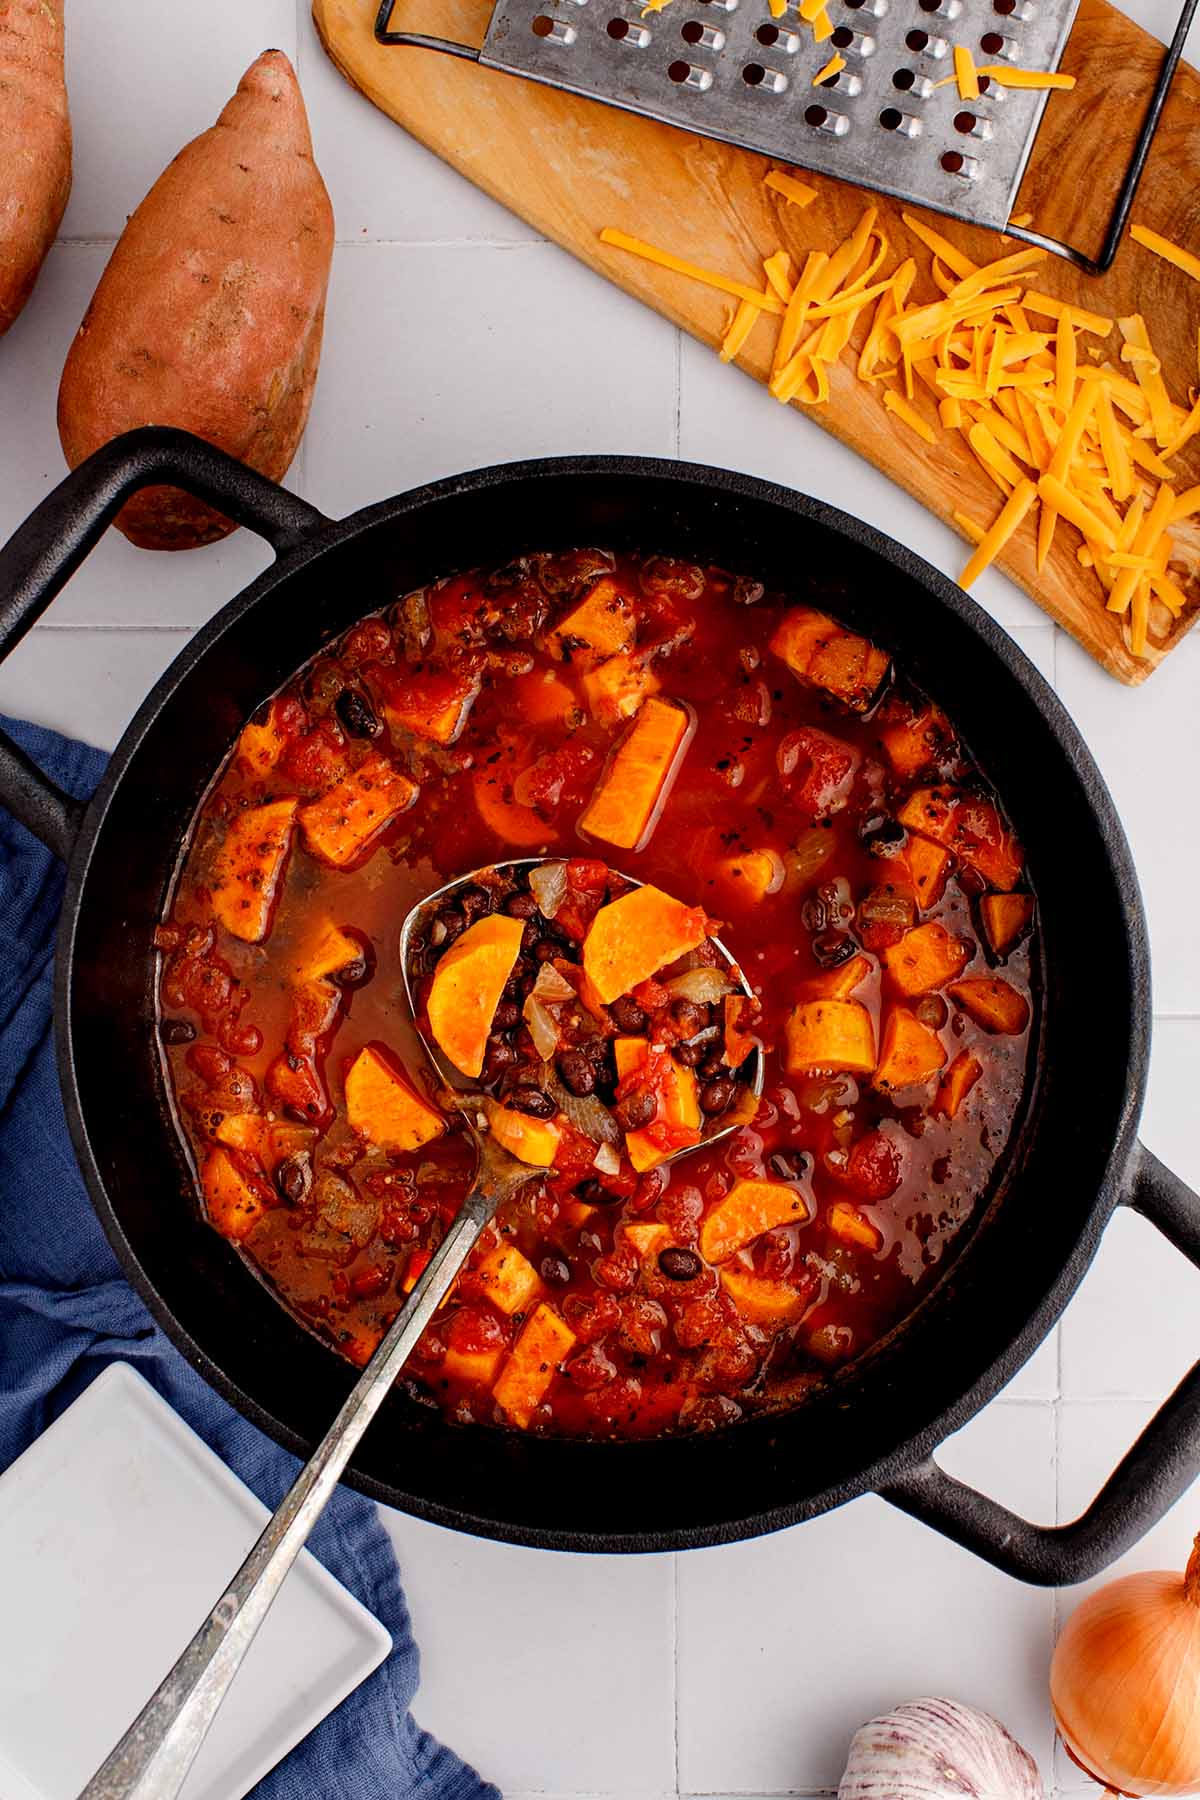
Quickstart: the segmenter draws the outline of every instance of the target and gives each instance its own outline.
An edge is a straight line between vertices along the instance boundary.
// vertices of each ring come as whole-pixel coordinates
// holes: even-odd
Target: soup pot
[[[68,864],[56,977],[58,1057],[67,1119],[93,1202],[128,1278],[185,1357],[234,1406],[289,1449],[306,1456],[338,1409],[356,1372],[298,1322],[203,1216],[183,1144],[173,1124],[156,1038],[154,935],[196,807],[247,717],[305,661],[361,615],[452,569],[586,543],[666,552],[744,572],[832,612],[882,646],[958,723],[1023,842],[1039,903],[1042,1006],[1029,1095],[992,1189],[941,1276],[901,1327],[791,1412],[751,1418],[721,1432],[634,1442],[576,1441],[454,1425],[397,1389],[361,1447],[347,1479],[368,1495],[427,1519],[476,1534],[548,1548],[629,1553],[710,1545],[790,1526],[872,1490],[1014,1575],[1045,1585],[1084,1580],[1125,1550],[1176,1500],[1200,1468],[1200,1362],[1188,1374],[1079,1520],[1060,1526],[1033,1525],[939,1469],[932,1452],[1011,1378],[1055,1324],[1118,1206],[1134,1207],[1200,1266],[1200,1200],[1135,1139],[1146,1074],[1151,1004],[1145,921],[1126,840],[1096,766],[1055,694],[1000,628],[951,582],[905,548],[844,513],[765,481],[710,468],[643,458],[578,457],[496,466],[438,482],[335,521],[197,439],[159,428],[115,440],[67,478],[0,551],[0,655],[7,653],[43,611],[132,492],[164,482],[184,488],[270,542],[275,563],[193,637],[139,708],[88,805],[58,792],[8,740],[0,742],[0,800]]]

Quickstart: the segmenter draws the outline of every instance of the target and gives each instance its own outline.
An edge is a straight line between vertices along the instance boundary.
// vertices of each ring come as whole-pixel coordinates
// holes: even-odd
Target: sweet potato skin
[[[72,139],[64,72],[64,0],[0,0],[0,336],[12,325],[28,299],[64,213],[72,182]]]
[[[152,423],[189,429],[272,479],[282,478],[292,461],[307,419],[318,367],[334,232],[332,207],[315,163],[304,105],[292,66],[281,51],[266,51],[249,69],[215,125],[181,150],[136,209],[114,251],[68,355],[59,392],[58,423],[64,453],[71,468],[120,433]],[[176,488],[154,487],[141,492],[124,505],[115,523],[134,544],[153,549],[186,549],[220,539],[234,528],[230,520]]]

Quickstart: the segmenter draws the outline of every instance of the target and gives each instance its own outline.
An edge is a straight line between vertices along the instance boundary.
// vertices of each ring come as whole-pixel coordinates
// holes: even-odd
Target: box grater
[[[827,0],[833,34],[820,44],[794,11],[775,18],[767,0],[674,0],[653,12],[640,0],[496,0],[482,47],[391,27],[397,0],[383,0],[374,27],[378,43],[442,51],[905,200],[1053,251],[1093,274],[1109,268],[1115,254],[1198,0],[1187,0],[1163,63],[1098,258],[1008,222],[1048,97],[1046,90],[1007,88],[982,76],[980,99],[964,104],[954,83],[935,85],[952,70],[954,44],[968,45],[976,60],[1050,71],[1058,68],[1079,0]],[[817,88],[812,79],[836,50],[846,66]]]

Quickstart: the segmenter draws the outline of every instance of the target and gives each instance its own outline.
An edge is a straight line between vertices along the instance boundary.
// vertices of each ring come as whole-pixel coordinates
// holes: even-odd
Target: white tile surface
[[[560,254],[395,130],[325,65],[303,0],[214,0],[204,13],[112,0],[72,13],[70,66],[78,147],[76,194],[32,307],[0,345],[0,539],[13,529],[62,476],[53,405],[61,363],[125,215],[185,139],[209,124],[256,53],[274,43],[296,55],[339,228],[327,343],[311,428],[289,482],[333,514],[457,469],[514,457],[591,449],[685,455],[789,482],[870,520],[953,576],[965,554],[959,540],[834,440]],[[425,1663],[417,1716],[479,1762],[513,1800],[755,1800],[833,1785],[852,1729],[871,1711],[940,1686],[1000,1712],[1054,1776],[1045,1693],[1055,1600],[1014,1584],[870,1498],[812,1525],[759,1543],[685,1557],[616,1562],[550,1556],[473,1542],[389,1513]],[[946,1465],[1038,1519],[1069,1515],[1086,1502],[1199,1347],[1195,1274],[1139,1219],[1119,1218],[1063,1324],[991,1408],[945,1449]],[[1002,577],[988,571],[976,593],[1060,692],[1109,779],[1135,851],[1152,928],[1158,1019],[1146,1138],[1185,1177],[1200,1185],[1192,1127],[1200,1065],[1200,956],[1195,927],[1200,851],[1186,781],[1200,754],[1200,640],[1179,651],[1140,693],[1117,688]],[[209,550],[168,557],[137,552],[111,532],[0,675],[0,705],[112,746],[152,681],[200,623],[265,565],[269,553],[244,532]],[[1135,1555],[1142,1565],[1179,1559],[1190,1526],[1185,1505]],[[1165,34],[1175,0],[1137,0],[1131,9]]]

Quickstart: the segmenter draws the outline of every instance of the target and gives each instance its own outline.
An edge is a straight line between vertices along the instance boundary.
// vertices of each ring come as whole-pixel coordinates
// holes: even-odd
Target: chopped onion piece
[[[576,998],[575,990],[570,983],[551,963],[545,963],[540,966],[530,997],[543,1002],[560,1002]]]
[[[666,980],[663,985],[673,997],[700,1004],[712,1004],[719,1001],[732,991],[733,984],[727,975],[718,969],[702,967],[688,970]]]
[[[543,864],[533,869],[529,876],[530,888],[543,916],[551,921],[555,918],[566,892],[567,864],[560,861]]]
[[[535,1047],[540,1057],[550,1059],[556,1054],[559,1043],[559,1032],[554,1020],[541,1001],[531,994],[524,1003],[523,1014]]]
[[[598,1144],[621,1145],[623,1133],[609,1109],[593,1095],[583,1097],[572,1095],[553,1072],[544,1083],[562,1113],[577,1130]]]
[[[620,1172],[620,1156],[612,1144],[602,1143],[599,1148],[593,1161],[593,1167],[602,1175],[614,1175]]]

